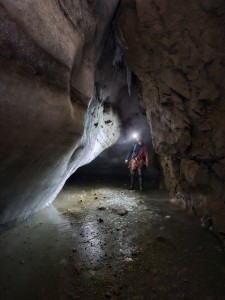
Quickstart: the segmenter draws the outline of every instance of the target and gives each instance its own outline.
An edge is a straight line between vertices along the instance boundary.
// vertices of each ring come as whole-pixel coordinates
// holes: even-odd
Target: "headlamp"
[[[138,138],[138,134],[137,133],[133,133],[132,136],[133,139],[137,139]]]

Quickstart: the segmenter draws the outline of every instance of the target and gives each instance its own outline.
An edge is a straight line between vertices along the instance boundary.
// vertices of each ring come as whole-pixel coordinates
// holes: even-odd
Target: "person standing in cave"
[[[143,191],[143,181],[144,171],[149,165],[149,159],[147,146],[144,143],[141,135],[136,136],[136,142],[129,152],[125,160],[126,165],[127,164],[129,163],[130,174],[131,178],[131,184],[129,188],[129,190],[134,190],[135,176],[138,171],[139,181],[140,191]]]

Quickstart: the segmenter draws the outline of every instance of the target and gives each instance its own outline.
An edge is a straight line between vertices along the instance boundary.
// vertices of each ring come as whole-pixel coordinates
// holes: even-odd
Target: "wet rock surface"
[[[104,179],[94,184],[83,181],[79,181],[79,187],[73,183],[67,184],[52,206],[41,211],[27,221],[15,228],[2,234],[0,238],[0,298],[5,300],[18,299],[41,299],[45,300],[58,299],[79,299],[83,300],[96,299],[214,299],[224,299],[225,285],[225,258],[219,242],[209,232],[204,230],[194,216],[186,214],[169,205],[167,192],[152,189],[148,184],[144,192],[126,190],[126,180],[112,183]]]

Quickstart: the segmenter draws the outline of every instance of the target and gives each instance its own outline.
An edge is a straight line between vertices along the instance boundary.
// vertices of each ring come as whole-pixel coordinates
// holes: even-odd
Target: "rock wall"
[[[215,230],[225,233],[224,213],[225,171],[225,102],[224,39],[225,5],[223,0],[157,1],[141,0],[83,0],[54,0],[26,1],[0,0],[0,146],[0,224],[8,224],[25,218],[36,211],[52,202],[69,176],[78,168],[94,159],[100,152],[114,143],[119,138],[122,122],[127,123],[126,108],[124,113],[123,103],[129,103],[129,96],[132,92],[132,75],[129,68],[136,74],[140,84],[140,98],[146,110],[154,148],[159,155],[164,175],[164,183],[170,191],[171,199],[193,209],[200,218],[212,220]],[[118,27],[115,19],[119,4]]]
[[[98,93],[103,85],[106,92],[108,74],[100,84],[96,78],[99,71],[99,62],[104,54],[104,44],[113,18],[118,5],[118,0],[104,1],[100,0],[92,1],[36,0],[24,1],[0,0],[0,132],[0,224],[10,224],[15,221],[22,220],[39,209],[51,203],[64,184],[67,178],[80,166],[89,162],[118,139],[120,132],[120,120],[117,109],[113,103],[118,97],[118,93],[126,84],[126,74],[121,75],[118,87],[111,91],[111,98],[110,102]],[[108,72],[113,72],[111,67]]]
[[[202,217],[209,216],[213,219],[214,228],[219,232],[225,233],[225,182],[225,100],[225,41],[224,37],[225,29],[225,4],[223,0],[193,0],[187,1],[173,0],[169,1],[161,0],[123,0],[118,20],[126,44],[124,51],[129,68],[138,76],[141,86],[141,92],[151,130],[154,148],[159,155],[164,175],[165,185],[170,191],[171,198],[182,198],[186,206],[194,208],[195,212]]]

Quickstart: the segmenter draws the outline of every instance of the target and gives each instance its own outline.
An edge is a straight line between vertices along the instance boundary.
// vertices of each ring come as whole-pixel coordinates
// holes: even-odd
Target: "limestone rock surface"
[[[112,104],[118,97],[117,93],[126,83],[126,76],[121,76],[118,90],[112,90],[110,101],[99,94],[103,85],[107,86],[106,80],[98,84],[96,77],[99,69],[99,62],[104,52],[104,46],[112,19],[118,4],[118,0],[102,1],[69,1],[59,0],[23,1],[2,0],[0,4],[0,126],[1,133],[0,138],[0,224],[10,224],[15,221],[22,220],[39,209],[51,203],[64,184],[68,177],[79,167],[89,162],[119,138],[121,122],[116,109]]]
[[[224,1],[204,0],[198,1],[194,0],[186,1],[173,0],[169,1],[123,0],[121,6],[119,17],[119,23],[126,45],[124,51],[128,65],[140,81],[143,100],[151,129],[154,148],[160,154],[165,183],[171,194],[172,199],[176,193],[189,193],[191,204],[200,215],[212,215],[215,222],[220,218],[220,231],[225,232],[225,222],[221,218],[221,214],[225,215],[225,174],[224,170],[225,144],[225,67],[225,41],[224,37],[225,19],[225,6]]]

